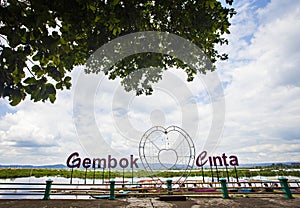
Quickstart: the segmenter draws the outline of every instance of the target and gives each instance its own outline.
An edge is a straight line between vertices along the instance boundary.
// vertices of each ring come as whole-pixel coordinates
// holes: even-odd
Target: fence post
[[[222,188],[223,195],[223,199],[228,199],[231,197],[229,197],[226,183],[226,179],[225,178],[221,178],[220,180]]]
[[[50,198],[51,186],[53,181],[50,179],[49,178],[46,182],[46,187],[43,200],[49,200]]]
[[[285,193],[285,198],[292,199],[293,199],[293,197],[291,193],[290,189],[287,182],[288,180],[288,179],[283,177],[279,177],[279,180],[283,189],[283,190]]]
[[[113,179],[111,180],[110,181],[110,195],[109,199],[112,200],[116,199],[115,198],[114,190],[115,182]]]
[[[167,184],[167,189],[168,195],[172,195],[172,180],[170,179],[168,179],[166,180]]]

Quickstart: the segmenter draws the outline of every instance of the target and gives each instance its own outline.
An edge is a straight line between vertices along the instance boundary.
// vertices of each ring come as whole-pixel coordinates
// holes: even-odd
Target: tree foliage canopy
[[[28,94],[33,101],[42,101],[49,100],[54,103],[56,96],[56,90],[70,89],[71,85],[71,77],[67,76],[67,71],[71,71],[74,66],[84,64],[90,55],[101,46],[114,38],[135,32],[148,31],[162,31],[175,34],[189,40],[201,48],[213,63],[219,59],[224,60],[228,58],[226,54],[220,54],[215,48],[216,44],[227,44],[228,40],[221,36],[225,33],[229,33],[229,18],[235,14],[234,8],[229,8],[233,0],[226,0],[227,6],[223,6],[218,0],[176,0],[153,1],[143,0],[84,0],[10,0],[1,2],[0,11],[0,64],[1,68],[0,75],[0,97],[9,99],[11,105],[18,105]],[[191,73],[186,66],[175,58],[158,54],[139,54],[125,58],[118,63],[106,74],[111,79],[118,77],[124,79],[134,70],[141,67],[152,66],[164,69],[171,66],[175,66],[185,69],[190,81],[195,74]],[[136,94],[151,92],[143,89]]]

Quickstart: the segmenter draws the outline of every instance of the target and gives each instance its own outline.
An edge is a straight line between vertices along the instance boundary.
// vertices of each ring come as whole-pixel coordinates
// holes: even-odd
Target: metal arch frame
[[[147,130],[143,135],[140,141],[139,146],[139,154],[142,164],[149,176],[153,179],[157,179],[161,182],[162,182],[159,177],[158,178],[156,174],[154,174],[153,170],[148,163],[145,154],[145,145],[148,139],[151,134],[157,131],[162,132],[167,135],[170,131],[175,131],[179,133],[184,137],[187,142],[189,146],[189,160],[187,164],[186,165],[185,169],[181,169],[184,171],[182,174],[175,183],[177,183],[183,178],[184,178],[184,182],[190,174],[192,169],[194,165],[195,157],[195,147],[193,141],[186,131],[181,128],[173,125],[166,128],[165,128],[161,126],[155,126]],[[177,160],[176,162],[171,168],[175,166],[177,164]],[[176,150],[172,149],[173,150],[177,153]]]

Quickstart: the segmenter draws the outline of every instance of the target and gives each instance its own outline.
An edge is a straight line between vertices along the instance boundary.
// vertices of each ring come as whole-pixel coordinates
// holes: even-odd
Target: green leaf
[[[47,94],[55,94],[56,92],[56,90],[52,84],[49,83],[44,86],[46,86],[46,90]]]
[[[39,65],[35,65],[32,67],[32,71],[36,73],[37,72],[41,70],[40,66]]]
[[[119,29],[115,28],[113,30],[113,35],[116,36],[118,30]]]
[[[61,82],[60,82],[56,84],[56,89],[63,89],[62,84]]]
[[[39,54],[38,53],[32,57],[33,62],[34,61],[38,61],[40,58]]]
[[[10,101],[10,105],[14,106],[18,105],[21,101],[23,97],[22,96],[22,92],[20,92],[16,90],[12,90],[11,93],[11,95],[9,99]]]
[[[28,84],[35,84],[37,82],[35,78],[33,77],[29,77],[23,81],[25,82],[23,83]]]
[[[100,21],[101,20],[101,16],[97,15],[95,18],[95,21],[96,23]]]
[[[112,5],[115,6],[119,3],[119,0],[113,0]]]
[[[22,100],[18,98],[14,98],[10,103],[10,105],[14,106],[18,105],[21,101]]]
[[[65,82],[65,85],[67,89],[70,89],[72,85],[70,82]]]
[[[89,7],[92,11],[96,11],[96,7],[93,5],[89,5]]]
[[[71,81],[71,77],[70,76],[66,76],[64,80],[66,82],[70,82]]]
[[[50,94],[49,97],[51,103],[54,103],[56,99],[56,95],[54,94]]]

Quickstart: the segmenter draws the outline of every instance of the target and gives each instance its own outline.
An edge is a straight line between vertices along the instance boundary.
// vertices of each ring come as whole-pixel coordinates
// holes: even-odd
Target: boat
[[[90,195],[92,198],[97,199],[109,199],[110,197],[110,195],[100,195],[94,196],[96,195]]]
[[[195,189],[188,189],[188,191],[193,192],[200,192],[205,193],[214,192],[218,191],[214,188],[197,188]]]
[[[129,196],[129,194],[128,196],[129,191],[125,191],[121,192],[117,193],[119,194],[115,194],[115,198],[125,198]],[[104,194],[106,195],[90,195],[92,198],[97,199],[109,199],[110,197],[110,195],[108,194]]]
[[[246,193],[254,192],[253,188],[241,188],[237,190],[239,191],[237,192]]]

